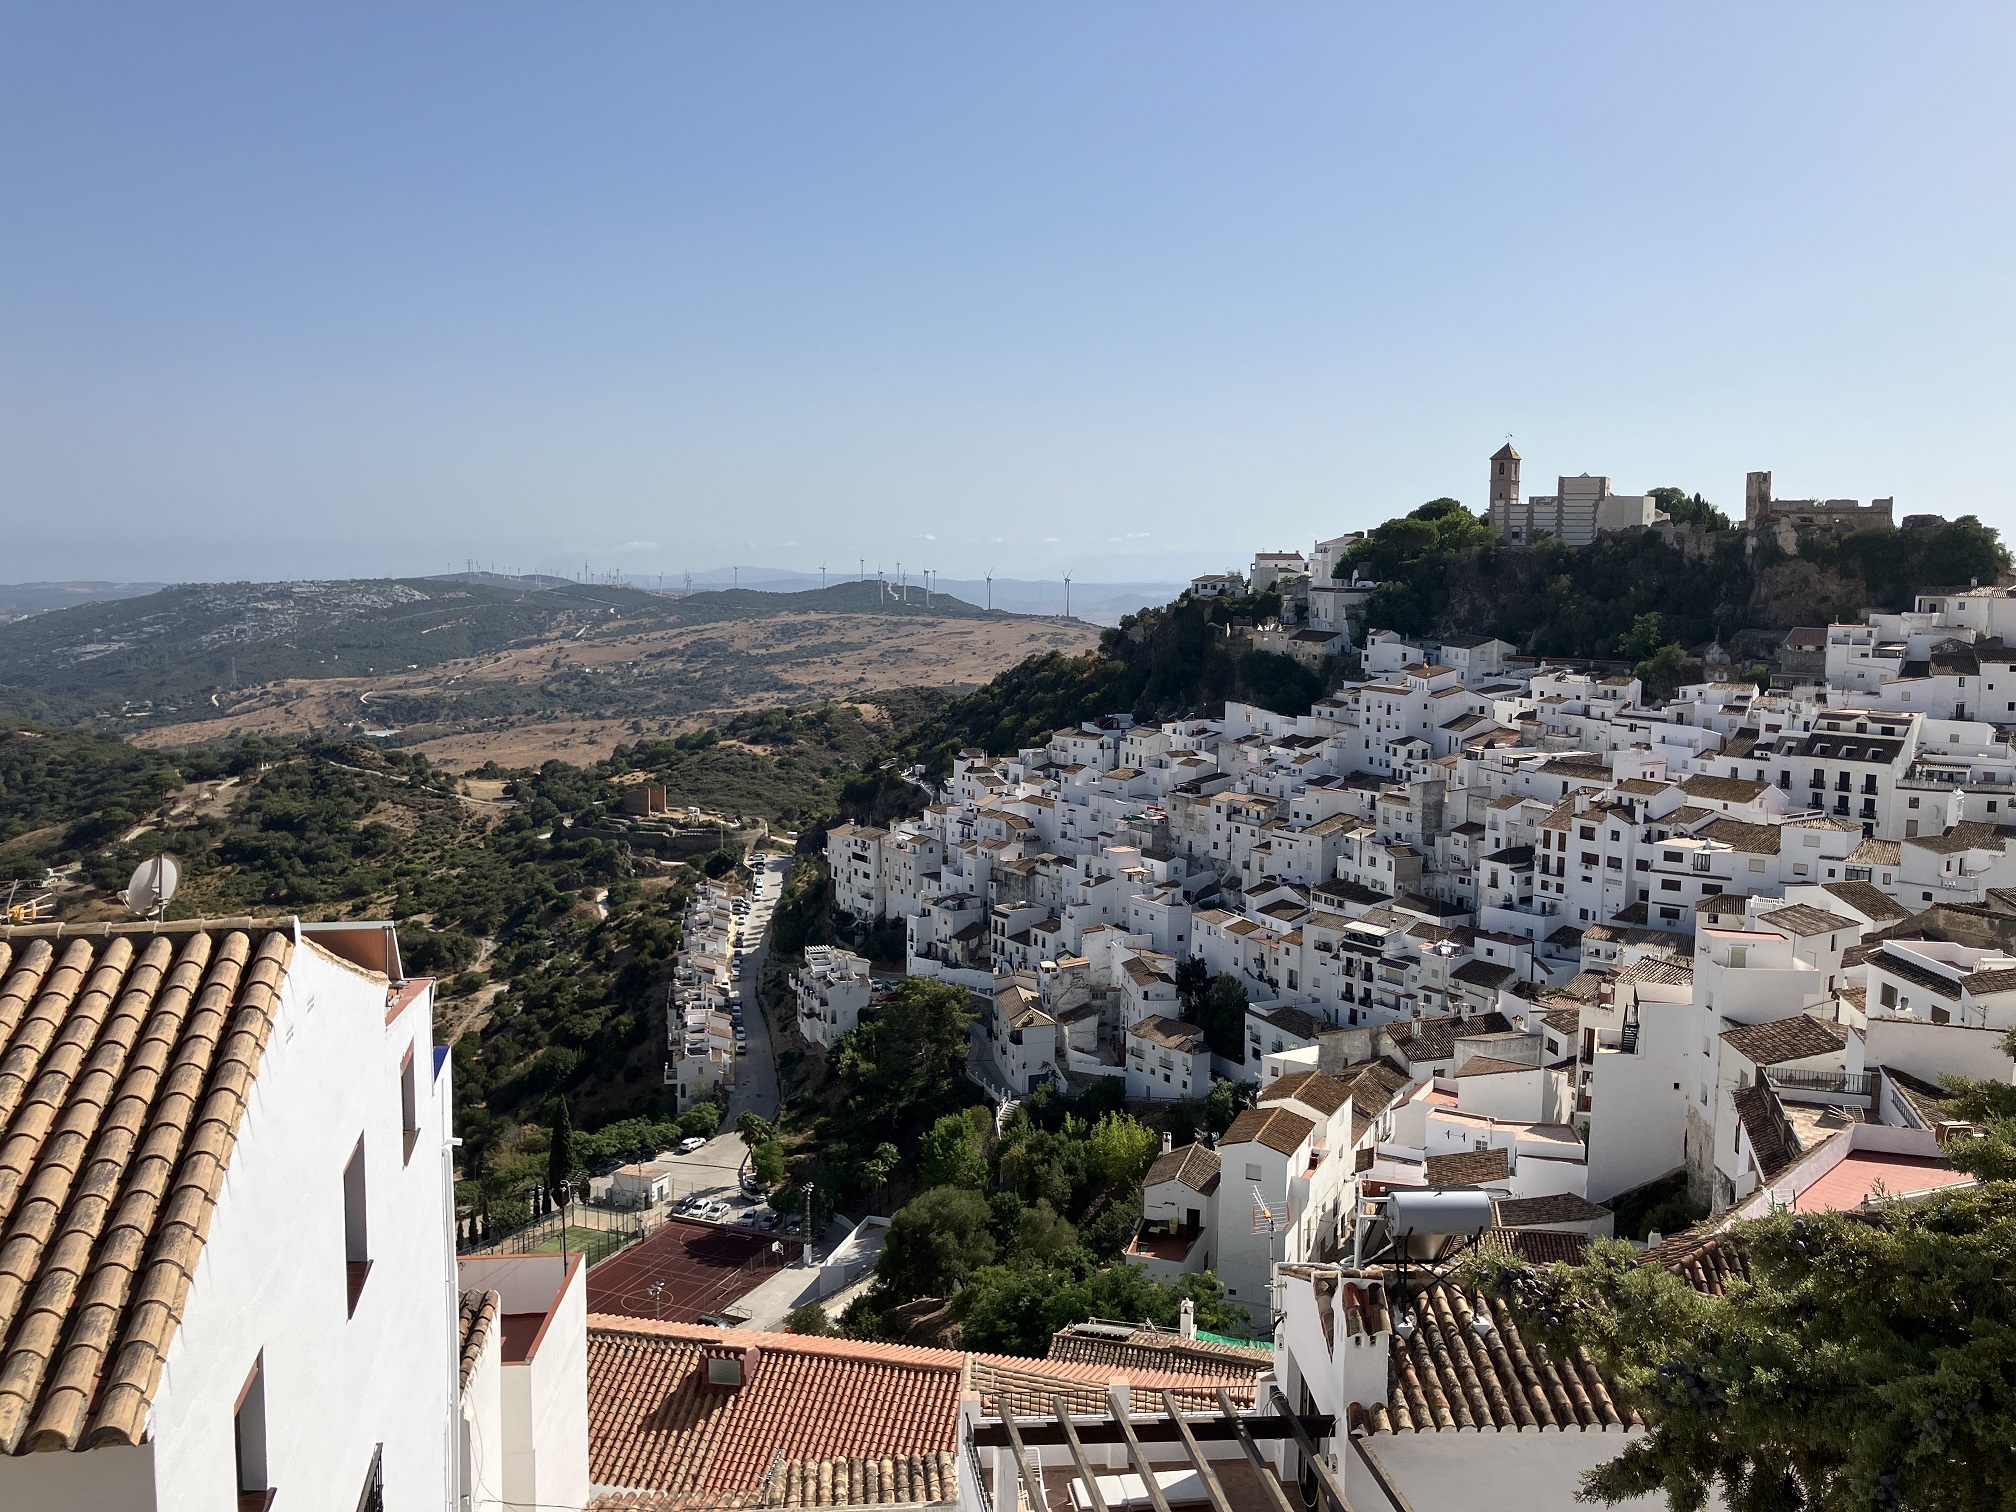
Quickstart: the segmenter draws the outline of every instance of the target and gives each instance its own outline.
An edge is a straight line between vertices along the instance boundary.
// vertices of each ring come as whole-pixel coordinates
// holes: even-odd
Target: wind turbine
[[[991,567],[986,574],[986,607],[991,613]]]
[[[821,588],[822,592],[826,589],[827,583],[827,570],[826,565],[822,559],[821,570]]]
[[[1064,618],[1068,620],[1071,616],[1070,604],[1071,584],[1072,580],[1071,574],[1068,570],[1064,575],[1065,599]]]

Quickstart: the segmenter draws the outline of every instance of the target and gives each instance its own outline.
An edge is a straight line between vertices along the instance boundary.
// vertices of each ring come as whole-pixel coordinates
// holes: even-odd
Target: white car
[[[696,1136],[690,1136],[681,1141],[676,1148],[678,1154],[685,1155],[693,1153],[704,1147],[706,1139]]]
[[[698,1215],[709,1221],[718,1221],[726,1217],[729,1211],[729,1205],[724,1201],[716,1200],[705,1205]]]

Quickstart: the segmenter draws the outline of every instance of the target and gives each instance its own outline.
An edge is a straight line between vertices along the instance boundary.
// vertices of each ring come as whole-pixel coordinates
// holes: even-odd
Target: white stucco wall
[[[501,1319],[492,1322],[468,1386],[462,1395],[463,1436],[459,1512],[484,1512],[502,1503],[504,1483],[503,1457],[506,1429],[504,1417],[501,1354]]]
[[[496,1289],[500,1294],[500,1314],[547,1313],[546,1321],[525,1360],[501,1363],[502,1445],[500,1491],[503,1508],[534,1512],[583,1507],[589,1491],[586,1342],[585,1261],[579,1254],[564,1259],[557,1255],[477,1257],[461,1262],[461,1283],[465,1289]]]
[[[235,1504],[233,1414],[240,1389],[263,1350],[269,1478],[285,1507],[353,1512],[375,1447],[382,1443],[386,1507],[436,1510],[449,1502],[458,1361],[447,1129],[450,1101],[447,1068],[434,1075],[430,993],[423,992],[388,1026],[385,986],[304,944],[298,946],[178,1332],[171,1347],[152,1415],[157,1506],[164,1512],[204,1512]],[[361,1133],[365,1146],[370,1272],[354,1316],[347,1314],[343,1171]],[[400,1061],[410,1045],[414,1052],[420,1130],[409,1161],[404,1155]]]

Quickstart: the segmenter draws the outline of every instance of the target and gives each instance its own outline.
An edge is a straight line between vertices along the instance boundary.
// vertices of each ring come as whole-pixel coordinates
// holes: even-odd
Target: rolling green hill
[[[660,629],[806,612],[981,618],[989,612],[938,594],[927,610],[919,593],[902,602],[878,583],[852,582],[797,594],[734,590],[674,598],[625,587],[568,583],[511,588],[484,582],[425,579],[368,579],[320,582],[179,585],[144,596],[59,610],[0,626],[0,716],[58,719],[135,713],[154,721],[200,717],[217,693],[280,680],[367,676],[423,668],[548,638],[582,635],[617,623],[633,629]]]

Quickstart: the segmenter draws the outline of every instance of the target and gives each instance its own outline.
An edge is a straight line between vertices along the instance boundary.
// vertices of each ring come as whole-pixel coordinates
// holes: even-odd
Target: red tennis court
[[[730,1230],[672,1219],[644,1240],[621,1251],[588,1270],[587,1299],[589,1311],[689,1323],[723,1311],[783,1265],[793,1247],[781,1255],[772,1251],[773,1236]],[[662,1282],[660,1293],[654,1298],[650,1288]]]

